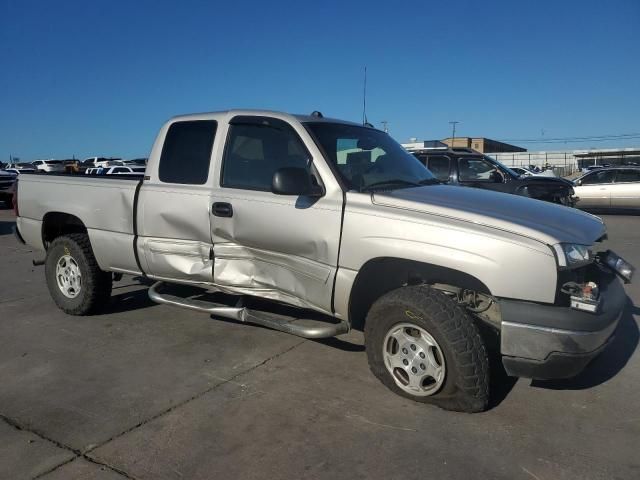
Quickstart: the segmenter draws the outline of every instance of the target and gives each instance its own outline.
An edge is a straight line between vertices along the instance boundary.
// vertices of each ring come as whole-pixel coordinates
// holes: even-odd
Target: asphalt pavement
[[[640,280],[626,287],[629,301],[614,343],[579,376],[566,381],[541,382],[505,377],[495,365],[492,406],[486,413],[474,414],[453,413],[405,400],[389,391],[369,373],[361,331],[325,341],[311,341],[262,328],[213,319],[206,315],[151,303],[142,279],[127,277],[114,285],[113,300],[104,314],[77,318],[60,312],[49,297],[42,268],[32,266],[33,252],[16,241],[11,232],[14,220],[11,210],[0,210],[0,479],[261,479],[418,479],[493,478],[539,480],[640,478],[640,356],[637,351],[640,313]],[[606,244],[640,268],[640,216],[606,215],[610,238]]]

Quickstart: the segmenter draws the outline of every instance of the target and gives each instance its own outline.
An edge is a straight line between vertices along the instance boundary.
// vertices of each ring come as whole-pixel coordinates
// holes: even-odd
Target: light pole
[[[457,121],[451,121],[448,123],[452,125],[452,135],[451,148],[455,147],[455,141],[456,125],[461,122]]]

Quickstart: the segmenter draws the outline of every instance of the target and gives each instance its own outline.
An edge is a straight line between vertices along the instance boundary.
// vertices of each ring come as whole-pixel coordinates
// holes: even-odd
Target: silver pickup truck
[[[148,294],[154,301],[279,330],[309,338],[333,337],[354,328],[363,329],[371,371],[392,391],[412,399],[454,410],[473,412],[486,409],[490,395],[488,352],[495,346],[509,375],[536,378],[557,378],[575,375],[610,342],[627,299],[618,276],[629,282],[634,268],[611,251],[594,253],[595,244],[607,235],[600,218],[566,207],[497,192],[440,184],[430,172],[387,134],[371,127],[323,117],[319,112],[304,116],[265,111],[238,110],[174,117],[162,127],[153,146],[144,178],[20,175],[17,191],[17,236],[40,253],[51,297],[62,310],[73,315],[90,314],[109,302],[113,278],[123,274],[142,275],[155,281]]]

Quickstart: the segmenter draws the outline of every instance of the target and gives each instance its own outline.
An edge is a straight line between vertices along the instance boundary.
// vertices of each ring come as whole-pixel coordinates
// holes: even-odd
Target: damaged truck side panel
[[[158,281],[148,293],[154,301],[277,329],[312,339],[345,333],[353,325],[364,330],[371,371],[399,395],[457,410],[480,411],[488,403],[488,362],[478,325],[488,326],[498,337],[507,329],[501,344],[504,365],[511,373],[542,379],[575,374],[610,340],[624,305],[624,291],[603,258],[593,256],[589,250],[607,233],[600,218],[566,207],[482,189],[468,189],[440,184],[426,168],[385,133],[368,127],[315,115],[297,116],[276,112],[241,110],[176,117],[162,127],[153,146],[144,179],[22,175],[18,184],[18,236],[46,257],[45,273],[52,297],[61,309],[71,314],[91,314],[110,293],[111,273],[141,274]],[[601,291],[603,311],[579,312],[571,307],[566,287]],[[198,296],[181,297],[170,292],[170,284],[186,284],[227,295],[223,303]],[[569,266],[568,251],[580,261]],[[258,299],[275,301],[273,310]],[[100,271],[90,269],[94,257]]]

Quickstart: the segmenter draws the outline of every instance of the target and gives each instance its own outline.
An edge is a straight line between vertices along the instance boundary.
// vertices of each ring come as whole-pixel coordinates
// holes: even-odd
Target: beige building
[[[527,150],[523,148],[483,137],[455,137],[455,139],[449,138],[443,139],[442,142],[450,147],[466,148],[470,148],[479,152],[484,153],[520,152],[526,152]]]

